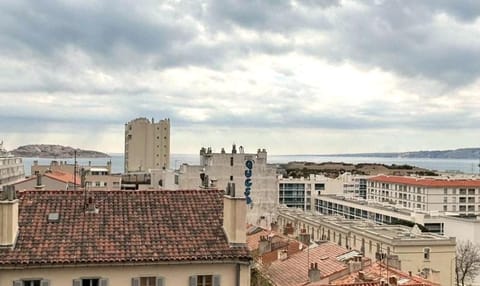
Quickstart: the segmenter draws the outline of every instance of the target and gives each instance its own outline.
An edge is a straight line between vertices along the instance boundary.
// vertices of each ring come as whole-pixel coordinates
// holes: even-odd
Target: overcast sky
[[[8,150],[24,144],[50,143],[109,152],[123,152],[125,123],[137,117],[171,118],[171,153],[197,153],[201,146],[228,147],[234,142],[252,152],[261,147],[273,154],[317,154],[444,149],[480,146],[480,1],[429,0],[366,1],[336,0],[256,0],[127,1],[87,0],[76,1],[2,0],[0,4],[0,136]]]

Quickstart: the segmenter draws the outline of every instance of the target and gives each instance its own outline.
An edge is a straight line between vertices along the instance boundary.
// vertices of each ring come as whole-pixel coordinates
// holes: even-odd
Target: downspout
[[[240,264],[238,263],[236,263],[236,284],[234,285],[239,286],[240,286]]]

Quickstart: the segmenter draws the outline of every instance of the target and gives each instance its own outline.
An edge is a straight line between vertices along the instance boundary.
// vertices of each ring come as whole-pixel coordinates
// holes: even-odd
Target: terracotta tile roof
[[[79,175],[76,176],[76,179],[74,175],[69,173],[58,171],[52,171],[54,172],[49,172],[44,174],[44,176],[63,182],[68,183],[75,183],[76,185],[80,185],[81,183],[81,179]]]
[[[391,176],[382,175],[374,177],[367,179],[370,181],[386,183],[392,183],[410,185],[414,186],[431,187],[480,187],[480,180],[476,179],[447,179],[417,178],[413,177]]]
[[[387,276],[387,270],[384,264],[376,262],[371,265],[367,267],[362,270],[366,277],[368,277],[370,281],[361,281],[359,278],[359,273],[357,272],[336,280],[331,283],[331,285],[343,286],[346,285],[351,286],[376,285],[380,285],[380,281],[383,279],[386,280]],[[415,275],[409,276],[409,274],[399,270],[390,268],[388,270],[388,277],[396,277],[399,282],[398,285],[405,286],[439,286],[439,284],[432,282],[421,277]]]
[[[250,251],[254,251],[258,249],[259,247],[260,236],[269,236],[271,233],[272,232],[264,229],[262,229],[258,232],[256,232],[250,235],[247,234],[247,244],[248,248]]]
[[[85,213],[84,208],[84,193],[80,191],[27,191],[20,193],[19,218],[19,235],[14,249],[0,249],[0,266],[51,264],[144,262],[214,260],[250,260],[247,247],[231,247],[228,243],[222,227],[223,217],[223,192],[215,190],[150,191],[92,191],[87,194],[94,197],[99,213]],[[57,212],[60,218],[58,222],[47,221],[48,214]]]
[[[72,183],[76,182],[76,186],[81,184],[81,178],[78,174],[75,179],[73,174],[63,172],[59,171],[52,171],[54,172],[49,172],[42,175],[58,181],[66,183]],[[27,178],[16,183],[16,184],[23,183],[29,181],[36,180],[36,176],[34,175]]]
[[[347,269],[347,265],[337,260],[336,257],[350,251],[331,242],[324,242],[316,247],[293,254],[283,261],[279,260],[273,262],[265,271],[271,280],[278,286],[304,285],[309,282],[308,273],[309,263],[317,263],[318,267],[321,271],[322,279],[340,271]]]

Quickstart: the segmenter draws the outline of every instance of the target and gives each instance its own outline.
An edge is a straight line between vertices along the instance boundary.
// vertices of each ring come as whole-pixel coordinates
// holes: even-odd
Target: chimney
[[[247,208],[246,201],[245,197],[235,197],[235,194],[224,194],[223,227],[227,237],[229,244],[246,244],[246,212]]]
[[[348,262],[349,272],[349,273],[353,273],[362,270],[362,262],[361,257],[354,257],[354,259],[353,259]],[[359,258],[361,259],[358,259]]]
[[[269,252],[272,250],[272,246],[271,241],[268,237],[264,236],[262,236],[260,237],[259,246],[259,255],[263,255],[264,253]]]
[[[321,278],[321,274],[319,269],[318,268],[318,264],[316,263],[311,263],[310,268],[308,271],[308,275],[310,283],[311,282],[316,282],[320,280]]]
[[[299,236],[300,243],[301,242],[306,245],[310,245],[310,234],[306,233],[306,230],[304,229],[303,228]]]
[[[39,173],[37,173],[36,176],[36,184],[35,189],[40,190],[44,190],[45,186],[42,183],[42,175]]]
[[[293,227],[292,223],[287,223],[285,227],[284,226],[284,230],[283,234],[286,235],[293,235],[294,231],[294,227]]]
[[[18,231],[18,208],[19,202],[15,195],[15,190],[13,186],[4,186],[2,194],[0,197],[0,247],[13,247],[15,243],[17,237]]]
[[[286,249],[280,249],[282,250],[278,250],[277,255],[278,260],[283,261],[287,259],[288,257],[288,250]]]
[[[397,277],[391,276],[389,278],[389,285],[392,286],[397,286],[398,284]]]
[[[98,213],[99,211],[97,207],[96,209],[94,197],[93,196],[89,196],[87,199],[87,201],[85,203],[85,209],[86,213]]]

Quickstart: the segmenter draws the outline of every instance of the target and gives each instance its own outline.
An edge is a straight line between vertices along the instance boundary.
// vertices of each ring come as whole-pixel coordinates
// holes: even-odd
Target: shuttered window
[[[132,286],[165,286],[164,279],[163,277],[135,277],[137,278],[132,278]]]
[[[73,280],[73,286],[108,286],[108,279],[102,278],[80,278],[82,279],[77,279]]]
[[[13,282],[13,286],[50,286],[50,282],[49,280],[41,279],[27,279],[23,280],[18,280]]]
[[[190,276],[189,282],[189,286],[221,286],[220,276],[218,275],[197,275],[195,276]]]

